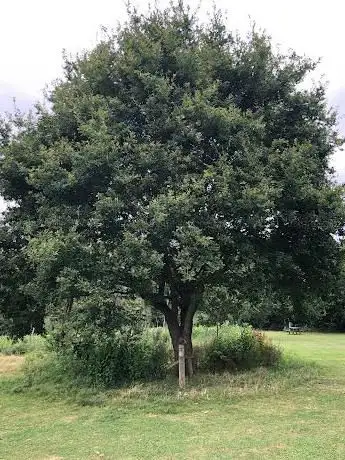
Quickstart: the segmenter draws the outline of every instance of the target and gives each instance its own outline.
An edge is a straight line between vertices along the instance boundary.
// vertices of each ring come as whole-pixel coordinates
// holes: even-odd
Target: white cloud
[[[10,83],[18,89],[36,96],[46,84],[61,73],[61,50],[65,48],[72,52],[91,47],[95,44],[100,33],[100,25],[116,25],[117,21],[123,21],[126,16],[124,0],[61,0],[57,2],[48,2],[44,0],[13,0],[1,2],[0,35],[0,47],[2,64],[0,78],[4,82]],[[228,11],[229,26],[243,32],[248,29],[249,16],[273,36],[274,40],[285,48],[292,47],[315,58],[320,56],[324,59],[319,71],[326,74],[332,90],[344,85],[345,61],[342,57],[343,29],[343,20],[345,9],[342,0],[333,0],[323,1],[318,4],[312,0],[291,0],[287,2],[272,0],[243,0],[229,4],[228,0],[217,0],[217,7]],[[212,9],[213,0],[203,0],[201,4],[200,12],[204,17],[206,11]],[[132,3],[143,9],[147,9],[148,1],[137,0]],[[188,0],[193,9],[199,4],[199,0]],[[162,0],[158,3],[163,6],[168,4],[169,0]]]
[[[62,54],[63,47],[72,52],[92,47],[97,41],[100,25],[115,24],[117,20],[123,19],[125,13],[124,2],[111,0],[86,1],[80,0],[61,0],[57,2],[48,2],[44,0],[10,0],[1,2],[0,33],[1,68],[0,79],[4,82],[16,87],[20,91],[26,92],[37,97],[46,84],[61,74]]]
[[[15,107],[21,110],[25,111],[29,110],[32,105],[34,101],[33,96],[19,91],[16,87],[3,83],[2,85],[0,82],[0,113],[9,112],[13,112]]]
[[[345,156],[343,151],[342,150],[338,150],[333,156],[331,160],[331,165],[335,170],[335,178],[337,182],[341,183],[345,183]]]

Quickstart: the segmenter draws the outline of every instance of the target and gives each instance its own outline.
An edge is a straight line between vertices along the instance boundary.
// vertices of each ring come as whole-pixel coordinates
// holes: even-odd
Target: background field
[[[25,387],[20,370],[24,358],[16,356],[0,356],[0,459],[7,459],[144,459],[263,459],[345,459],[345,334],[321,334],[311,333],[293,336],[281,332],[268,334],[285,350],[286,362],[278,369],[261,369],[236,375],[200,376],[182,393],[178,392],[174,380],[163,383],[136,385],[128,388],[103,392],[98,389],[78,390],[60,388],[56,392],[48,385]]]

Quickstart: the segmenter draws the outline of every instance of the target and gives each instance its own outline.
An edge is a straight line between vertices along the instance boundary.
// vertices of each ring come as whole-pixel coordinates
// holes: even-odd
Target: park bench
[[[303,331],[303,327],[299,326],[293,326],[291,322],[289,322],[289,324],[286,330],[289,334],[301,334]]]

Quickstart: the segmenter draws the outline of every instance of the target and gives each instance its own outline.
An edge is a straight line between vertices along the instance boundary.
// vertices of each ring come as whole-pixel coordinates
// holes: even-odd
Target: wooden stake
[[[185,386],[185,347],[183,343],[180,343],[179,346],[179,385],[180,389],[183,389]]]

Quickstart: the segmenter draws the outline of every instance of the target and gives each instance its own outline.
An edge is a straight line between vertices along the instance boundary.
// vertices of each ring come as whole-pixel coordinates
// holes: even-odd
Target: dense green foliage
[[[340,250],[341,258],[341,267],[338,275],[331,284],[327,297],[323,299],[319,299],[317,307],[312,308],[313,317],[313,323],[317,328],[325,330],[341,331],[345,331],[345,257],[344,248],[343,244]]]
[[[65,58],[65,77],[54,85],[48,96],[49,108],[37,107],[37,114],[27,119],[16,117],[11,126],[3,125],[0,167],[0,190],[6,199],[16,201],[17,207],[8,209],[5,218],[8,225],[16,225],[28,242],[24,250],[34,274],[25,287],[39,305],[68,329],[75,314],[102,303],[113,318],[120,300],[138,297],[165,315],[176,354],[179,341],[185,340],[188,358],[192,356],[191,336],[194,314],[201,304],[206,290],[225,286],[231,297],[249,299],[252,305],[267,291],[288,299],[296,313],[303,311],[303,300],[318,292],[322,295],[338,267],[338,247],[332,236],[344,223],[342,190],[331,183],[328,159],[340,142],[335,131],[335,114],[327,109],[324,86],[318,85],[306,91],[301,84],[316,64],[293,53],[284,56],[273,49],[269,37],[254,30],[244,39],[228,32],[221,15],[216,13],[204,27],[182,4],[178,2],[165,11],[154,9],[146,17],[131,11],[127,24],[92,50],[73,58]],[[122,327],[120,314],[115,322]],[[106,337],[110,328],[104,322]]]
[[[9,224],[2,221],[0,215],[0,326],[0,334],[9,334],[13,336],[22,336],[32,332],[41,333],[43,329],[44,317],[44,309],[41,303],[34,298],[27,289],[28,285],[32,280],[34,276],[34,271],[28,260],[25,250],[27,245],[27,241],[23,233],[13,221]]]
[[[205,343],[198,351],[200,353],[199,360],[199,367],[201,370],[214,372],[229,371],[236,371],[246,369],[256,368],[262,366],[273,366],[280,362],[281,356],[280,352],[263,333],[254,331],[251,327],[225,327],[221,328],[219,335],[213,337],[210,341]]]
[[[158,330],[149,330],[135,335],[130,332],[119,331],[105,332],[94,335],[85,332],[77,336],[69,331],[70,341],[68,345],[64,342],[57,359],[59,359],[74,377],[84,378],[89,382],[96,385],[102,385],[108,387],[114,386],[135,381],[161,379],[167,375],[169,365],[171,365],[171,355],[168,343],[168,336]]]
[[[260,295],[253,297],[250,292],[239,295],[237,291],[229,291],[226,286],[216,286],[205,291],[200,311],[197,316],[196,320],[198,324],[211,325],[220,325],[226,322],[237,324],[250,324],[258,329],[267,329],[274,328],[281,329],[289,320],[302,322],[310,325],[314,325],[315,317],[311,311],[309,305],[312,299],[304,299],[302,308],[299,309],[298,315],[295,314],[291,298],[279,295],[279,293],[266,289],[263,285]],[[317,297],[313,297],[312,300],[316,306],[316,317],[319,318],[320,310],[317,306],[320,301]]]

